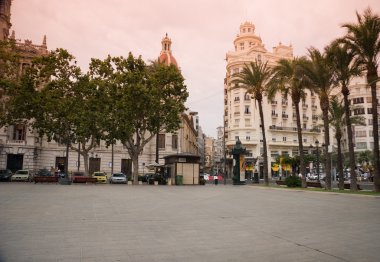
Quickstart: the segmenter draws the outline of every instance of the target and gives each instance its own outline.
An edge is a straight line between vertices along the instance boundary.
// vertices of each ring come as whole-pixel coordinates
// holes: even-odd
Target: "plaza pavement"
[[[188,186],[73,185],[18,183],[0,183],[0,261],[39,261],[180,261],[342,261],[380,261],[380,197],[274,189],[246,185],[242,186],[222,185]]]

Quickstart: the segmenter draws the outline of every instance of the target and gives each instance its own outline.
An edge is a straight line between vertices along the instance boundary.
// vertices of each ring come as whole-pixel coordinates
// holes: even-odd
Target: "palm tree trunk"
[[[376,192],[380,192],[380,167],[379,144],[379,136],[378,129],[379,131],[378,120],[378,110],[377,108],[378,104],[377,100],[376,79],[378,78],[377,74],[376,69],[374,70],[369,70],[367,76],[367,81],[370,85],[371,89],[372,103],[373,127],[374,150],[373,154],[374,162],[374,182],[375,190]],[[352,191],[352,186],[351,189]]]
[[[337,170],[339,174],[339,190],[344,190],[344,181],[343,164],[342,156],[341,143],[341,137],[342,135],[337,132],[336,136],[337,144],[337,166],[338,170]]]
[[[269,185],[268,170],[268,162],[267,149],[266,136],[265,132],[264,119],[262,105],[262,100],[258,100],[259,110],[260,117],[261,123],[261,127],[263,138],[263,152],[264,164],[263,162],[264,168],[264,183],[267,187]]]
[[[303,145],[302,136],[302,130],[300,116],[299,105],[299,101],[296,103],[295,104],[296,114],[297,130],[299,146],[300,164],[300,169],[302,176],[302,187],[305,188],[306,188],[306,169],[304,159]]]
[[[325,186],[327,190],[331,190],[331,155],[328,151],[329,143],[330,139],[329,136],[329,132],[328,113],[328,107],[322,107],[323,113],[324,123],[325,141],[324,145],[325,149],[326,160],[325,165],[325,173],[326,175]],[[328,100],[327,103],[328,105]]]
[[[356,182],[355,163],[354,147],[353,143],[352,124],[351,125],[350,112],[349,102],[348,100],[349,90],[345,83],[342,83],[342,92],[344,100],[345,115],[346,119],[347,133],[348,142],[349,156],[350,174],[351,180],[351,184],[350,186],[351,190],[355,190],[356,192],[357,186],[356,187],[357,180]]]

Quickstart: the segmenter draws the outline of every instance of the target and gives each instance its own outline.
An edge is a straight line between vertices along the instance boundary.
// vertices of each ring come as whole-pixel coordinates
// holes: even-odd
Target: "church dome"
[[[177,67],[178,69],[178,65],[176,60],[172,54],[171,49],[171,39],[167,37],[169,36],[166,33],[166,36],[162,39],[161,44],[162,42],[162,49],[158,60],[159,60],[160,63],[164,63],[169,66],[169,65],[173,65]]]

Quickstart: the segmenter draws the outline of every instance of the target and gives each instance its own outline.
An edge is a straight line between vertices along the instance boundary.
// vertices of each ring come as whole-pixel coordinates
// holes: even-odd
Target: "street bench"
[[[88,177],[84,176],[82,177],[78,176],[73,178],[73,183],[95,183],[97,182],[97,178],[92,177]]]
[[[316,181],[307,181],[306,183],[307,187],[311,187],[322,188],[322,186],[320,182]]]
[[[276,184],[279,185],[286,185],[284,180],[276,180]]]
[[[36,176],[33,178],[35,183],[39,183],[37,182],[44,183],[58,183],[59,176],[58,178],[58,176]]]
[[[351,186],[350,183],[344,183],[344,189],[350,189]],[[362,189],[358,183],[357,186],[357,190],[362,190]]]

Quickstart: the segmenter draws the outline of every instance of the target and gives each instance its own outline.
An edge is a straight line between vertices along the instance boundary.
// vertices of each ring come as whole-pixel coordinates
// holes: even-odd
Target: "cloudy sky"
[[[145,61],[156,59],[161,51],[161,41],[166,32],[172,40],[172,50],[185,78],[190,95],[187,105],[191,110],[199,112],[200,124],[207,135],[216,137],[216,127],[223,124],[223,82],[226,67],[225,56],[228,51],[233,49],[233,41],[242,22],[249,21],[256,25],[256,34],[260,35],[269,52],[279,42],[293,45],[295,56],[305,55],[307,47],[313,46],[321,49],[334,38],[343,35],[344,31],[339,25],[348,22],[355,22],[355,11],[361,12],[369,5],[376,13],[380,13],[380,0],[320,0],[316,1],[300,0],[190,0],[64,0],[13,0],[11,20],[18,39],[30,39],[36,44],[42,43],[43,35],[47,35],[48,49],[54,49],[60,47],[65,48],[76,57],[82,69],[86,71],[91,57],[103,59],[109,54],[113,56],[127,55],[130,50],[135,55],[141,55]]]

